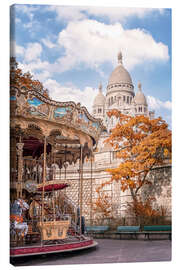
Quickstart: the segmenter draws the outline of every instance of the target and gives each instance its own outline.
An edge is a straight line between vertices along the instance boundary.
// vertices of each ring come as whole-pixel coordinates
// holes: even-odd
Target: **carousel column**
[[[55,148],[54,150],[54,145],[52,145],[52,147],[50,157],[50,165],[49,176],[49,180],[55,180],[55,168],[54,170],[55,158],[54,154]]]
[[[17,164],[16,166],[16,137],[12,134],[11,133],[10,142],[10,182],[15,182],[16,180],[16,172],[17,174],[16,168]]]
[[[23,149],[24,143],[21,142],[16,144],[17,148],[18,162],[18,175],[17,190],[17,198],[22,198],[22,184],[23,168]]]
[[[93,204],[92,195],[93,197],[92,186],[93,177],[92,173],[93,175],[92,166],[92,160],[93,162],[92,157],[93,159],[92,154],[92,150],[91,153],[91,159],[90,157],[91,163],[91,185],[90,198],[91,202],[90,200],[90,226],[92,226],[92,202]]]
[[[65,170],[64,171],[64,175],[65,181],[67,181],[66,176],[67,178],[67,165],[68,167],[67,160],[67,144],[65,147],[65,159],[64,166]],[[64,191],[64,194],[66,194],[66,188]]]
[[[43,182],[42,197],[42,207],[41,218],[43,224],[44,218],[44,205],[45,189],[46,173],[46,151],[47,141],[45,136],[44,138],[44,152],[43,167]]]
[[[81,144],[80,149],[80,220],[79,224],[80,228],[80,235],[82,231],[82,216],[83,200],[83,147]]]

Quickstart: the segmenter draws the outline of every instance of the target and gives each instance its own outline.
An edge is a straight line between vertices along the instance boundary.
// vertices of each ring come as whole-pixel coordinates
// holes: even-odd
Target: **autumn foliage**
[[[30,73],[30,72],[23,73],[23,72],[19,67],[18,69],[18,64],[13,56],[10,59],[10,86],[13,87],[11,86],[15,87],[20,88],[24,86],[25,87],[29,90],[33,90],[33,89],[37,90],[43,94],[44,96],[49,97],[47,89],[44,89],[43,84],[38,80],[33,79],[33,77]]]
[[[113,110],[107,113],[109,117],[116,117],[118,121],[116,127],[112,129],[109,137],[105,142],[109,144],[117,151],[117,158],[119,158],[119,167],[105,170],[111,174],[111,180],[102,184],[99,188],[98,192],[107,184],[114,181],[121,182],[121,188],[123,192],[129,190],[131,194],[133,201],[137,202],[138,198],[138,191],[146,184],[151,184],[151,181],[147,179],[149,173],[153,167],[162,165],[171,162],[171,133],[166,122],[162,118],[150,119],[142,115],[131,117],[132,116],[121,114],[118,110]]]
[[[135,214],[135,216],[151,217],[155,217],[164,216],[166,213],[166,209],[162,207],[161,206],[159,210],[153,208],[153,201],[156,199],[149,197],[151,198],[147,198],[147,200],[143,201],[141,199],[133,201],[132,203],[128,203],[127,212],[133,214]]]
[[[107,218],[112,218],[111,203],[111,199],[107,194],[103,193],[98,193],[98,197],[94,204],[92,205],[92,209],[94,213],[95,215],[96,213],[96,218],[99,219],[97,218],[101,218],[103,219],[109,217]]]
[[[153,206],[153,202],[155,201],[155,198],[151,197],[149,197],[144,201],[140,199],[132,201],[131,203],[127,203],[127,206],[126,213],[131,216],[135,216],[136,218],[136,223],[143,225],[148,225],[157,224],[155,225],[162,224],[170,224],[170,221],[166,219],[167,215],[167,211],[168,209],[164,206],[159,206],[158,209]]]

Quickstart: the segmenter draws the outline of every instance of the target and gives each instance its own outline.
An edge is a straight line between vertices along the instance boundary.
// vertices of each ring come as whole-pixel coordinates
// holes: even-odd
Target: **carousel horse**
[[[28,231],[28,227],[27,222],[23,222],[23,217],[22,215],[25,210],[29,209],[29,205],[22,199],[19,199],[15,200],[11,207],[10,224],[10,232],[12,236],[16,236],[17,235],[19,239],[24,239],[24,237],[27,233]]]

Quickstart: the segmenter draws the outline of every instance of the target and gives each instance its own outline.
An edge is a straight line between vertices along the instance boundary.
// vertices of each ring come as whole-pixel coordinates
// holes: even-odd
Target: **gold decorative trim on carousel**
[[[64,221],[52,221],[40,222],[38,223],[38,227],[40,228],[42,235],[42,240],[54,240],[63,239],[67,238],[67,232],[69,228],[70,224],[70,220],[66,220]]]

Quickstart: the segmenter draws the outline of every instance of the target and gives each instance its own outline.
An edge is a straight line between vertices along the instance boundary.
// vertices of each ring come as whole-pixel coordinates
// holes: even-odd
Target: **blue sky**
[[[61,101],[65,101],[72,100],[86,106],[90,112],[94,98],[98,92],[98,86],[101,81],[103,88],[103,93],[106,94],[106,89],[109,77],[111,73],[117,64],[117,54],[121,49],[123,56],[123,64],[131,75],[136,93],[138,80],[142,83],[142,89],[147,98],[150,110],[155,110],[156,116],[161,116],[168,122],[171,128],[171,13],[171,9],[133,8],[86,7],[80,6],[73,7],[69,6],[31,5],[14,5],[11,11],[11,45],[12,43],[11,53],[16,56],[19,66],[25,71],[30,71],[33,75],[35,79],[39,79],[49,91],[52,98]]]

